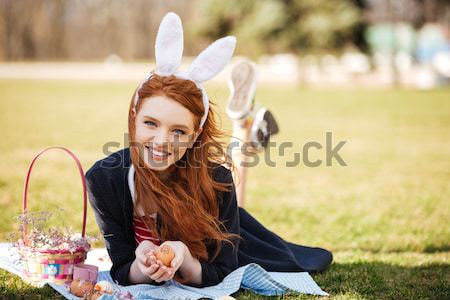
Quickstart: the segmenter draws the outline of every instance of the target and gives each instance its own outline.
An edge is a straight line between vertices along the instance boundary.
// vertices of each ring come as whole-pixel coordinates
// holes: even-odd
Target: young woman
[[[223,165],[231,165],[219,142],[224,134],[218,128],[214,111],[210,106],[208,97],[201,83],[221,71],[233,53],[235,40],[231,38],[220,39],[199,55],[187,73],[176,72],[181,57],[179,35],[181,24],[176,14],[168,14],[161,24],[156,43],[156,69],[137,89],[129,107],[129,126],[130,147],[119,151],[95,163],[86,174],[90,202],[112,262],[111,275],[116,282],[123,285],[142,283],[158,284],[173,279],[186,284],[203,287],[217,284],[227,275],[238,267],[251,263],[257,263],[268,271],[323,271],[332,261],[331,253],[323,249],[300,246],[287,242],[268,230],[237,204],[236,194],[231,171]],[[155,252],[162,243],[167,244],[174,250],[175,256],[168,268],[161,261],[156,259]]]

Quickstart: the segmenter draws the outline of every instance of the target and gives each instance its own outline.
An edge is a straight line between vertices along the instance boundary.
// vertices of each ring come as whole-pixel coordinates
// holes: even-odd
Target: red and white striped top
[[[135,240],[138,246],[143,240],[148,240],[152,242],[157,245],[161,245],[161,242],[157,236],[153,231],[149,229],[140,217],[133,216],[133,227],[135,234]],[[128,174],[128,184],[133,203],[135,203],[135,183],[134,178],[135,172],[133,164],[131,164]],[[156,213],[150,214],[150,218],[155,226],[153,227],[156,228]],[[137,206],[137,210],[139,214],[143,214],[142,208]]]
[[[146,240],[150,241],[156,245],[160,245],[161,243],[160,239],[157,236],[153,231],[148,228],[144,222],[140,217],[134,216],[133,219],[133,226],[135,234],[135,240],[138,246],[142,241]],[[154,215],[151,215],[151,219],[154,223],[156,229],[156,214],[152,214]]]

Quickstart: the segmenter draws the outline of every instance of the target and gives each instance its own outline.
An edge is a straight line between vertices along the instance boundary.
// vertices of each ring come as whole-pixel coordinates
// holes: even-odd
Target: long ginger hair
[[[232,168],[232,161],[223,149],[224,144],[219,140],[226,135],[219,129],[213,109],[214,104],[210,102],[210,109],[202,131],[195,142],[194,147],[188,149],[181,159],[169,167],[170,173],[170,180],[163,180],[152,170],[145,165],[139,153],[139,147],[132,146],[136,133],[135,119],[144,101],[150,101],[146,98],[154,96],[165,96],[179,103],[190,111],[194,116],[194,126],[197,131],[200,124],[200,120],[204,113],[201,90],[192,81],[177,78],[173,76],[164,76],[152,75],[151,79],[145,82],[139,90],[139,99],[134,112],[134,94],[130,104],[128,125],[129,130],[131,157],[136,173],[136,195],[135,212],[138,202],[142,208],[146,217],[151,213],[150,204],[155,208],[161,222],[158,234],[161,240],[179,240],[186,244],[194,258],[206,260],[210,259],[206,245],[215,244],[214,258],[218,255],[221,243],[225,241],[232,244],[231,239],[239,236],[225,231],[223,225],[219,220],[219,209],[215,190],[224,191],[230,190],[230,184],[219,183],[213,180],[211,167],[218,164],[227,164]]]

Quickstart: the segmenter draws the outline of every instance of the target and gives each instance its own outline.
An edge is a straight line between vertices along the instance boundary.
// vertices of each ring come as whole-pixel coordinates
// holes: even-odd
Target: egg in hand
[[[175,254],[173,250],[169,245],[165,244],[162,244],[155,253],[156,258],[162,262],[164,266],[169,267],[171,267],[171,263],[173,259],[175,256]]]

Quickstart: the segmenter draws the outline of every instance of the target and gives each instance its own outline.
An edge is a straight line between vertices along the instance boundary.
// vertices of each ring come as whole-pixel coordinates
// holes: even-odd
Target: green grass
[[[257,100],[270,108],[278,119],[281,131],[274,139],[277,143],[292,142],[293,148],[286,151],[286,156],[279,156],[276,147],[268,152],[277,165],[271,168],[263,162],[249,171],[247,209],[270,229],[289,240],[300,244],[324,247],[334,252],[335,261],[326,273],[312,275],[318,284],[335,299],[450,299],[450,228],[447,223],[450,218],[450,89],[429,91],[389,90],[312,90],[274,86],[258,88]],[[102,148],[105,143],[116,140],[124,148],[124,134],[127,130],[127,111],[130,98],[136,83],[2,80],[0,84],[0,124],[2,131],[0,146],[0,220],[0,240],[6,240],[9,233],[14,231],[13,217],[20,213],[25,172],[33,155],[43,148],[58,145],[68,147],[76,153],[86,170],[97,160],[105,156]],[[54,152],[41,158],[32,173],[29,198],[31,210],[49,210],[60,206],[69,212],[52,224],[70,224],[77,228],[81,227],[81,186],[74,163],[62,153]],[[332,166],[307,167],[302,162],[293,168],[284,166],[306,142],[316,141],[325,146],[325,132],[332,132],[334,146],[341,140],[347,142],[339,153],[348,165],[344,168],[334,161]],[[0,295],[12,298],[54,298],[58,296],[48,287],[39,289],[30,287],[14,276],[0,270]],[[210,86],[210,97],[217,102],[224,128],[230,130],[230,124],[224,113],[227,91],[224,87]],[[88,234],[98,234],[93,215],[89,209],[87,228]],[[240,299],[259,299],[263,297],[242,290],[236,297]],[[325,159],[325,149],[311,151],[310,160]],[[284,299],[305,299],[318,298],[304,295],[287,295]]]

